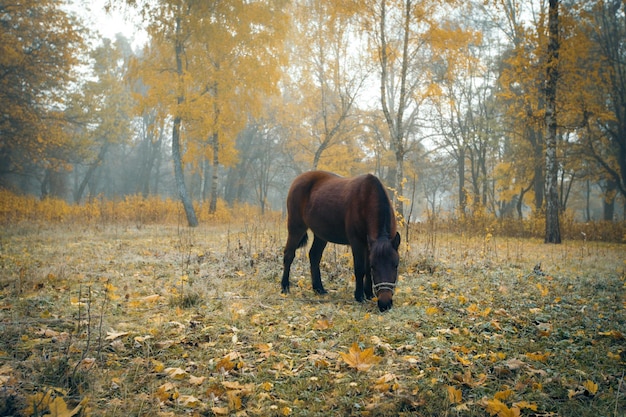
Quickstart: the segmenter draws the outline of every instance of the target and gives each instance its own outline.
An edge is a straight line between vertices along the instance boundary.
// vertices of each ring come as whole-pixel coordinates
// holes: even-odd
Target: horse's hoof
[[[288,287],[282,287],[281,293],[284,294],[289,294],[290,292],[290,288]]]
[[[319,295],[324,295],[328,293],[324,288],[314,288],[315,293],[317,293]]]

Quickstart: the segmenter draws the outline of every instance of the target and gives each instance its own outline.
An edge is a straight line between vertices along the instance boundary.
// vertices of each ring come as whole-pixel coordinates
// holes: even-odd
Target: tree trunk
[[[390,132],[391,144],[395,154],[396,164],[396,173],[393,186],[397,192],[396,209],[399,215],[403,216],[403,203],[402,198],[404,174],[403,165],[404,159],[406,152],[404,144],[404,136],[406,131],[403,120],[409,98],[407,94],[407,83],[408,65],[409,59],[408,52],[411,16],[411,0],[405,0],[404,30],[402,61],[400,77],[400,91],[394,118],[393,100],[389,104],[387,94],[387,84],[389,81],[388,65],[389,65],[388,47],[385,33],[386,29],[386,2],[383,0],[381,6],[380,36],[381,36],[380,54],[381,64],[381,85],[380,83],[382,109]]]
[[[173,126],[172,143],[172,155],[174,166],[176,186],[187,217],[188,224],[190,227],[194,227],[198,226],[198,222],[192,202],[188,194],[184,179],[184,173],[182,165],[182,160],[180,148],[180,137],[181,119],[178,115],[174,120]]]
[[[212,134],[213,159],[212,166],[212,173],[211,190],[209,208],[209,213],[215,213],[217,208],[218,189],[218,185],[219,155],[219,138],[217,133]]]
[[[101,164],[108,149],[109,143],[105,142],[102,146],[98,155],[96,159],[89,167],[85,175],[78,188],[74,194],[74,200],[75,204],[78,204],[82,198],[85,189],[87,185],[91,179],[93,174],[100,164]]]
[[[611,179],[606,181],[606,186],[604,191],[603,206],[603,221],[614,221],[615,205],[617,187],[617,183]]]
[[[457,162],[458,187],[459,199],[459,210],[462,216],[464,217],[466,213],[467,199],[467,194],[465,188],[465,149],[461,148],[459,151],[459,159]]]
[[[556,104],[558,69],[559,41],[558,36],[559,27],[558,22],[558,0],[549,0],[549,35],[547,65],[546,96],[546,109],[545,118],[547,130],[546,141],[546,226],[545,243],[561,243],[561,238],[559,220],[558,172],[557,149],[557,123]]]
[[[176,186],[187,217],[189,227],[196,227],[198,222],[191,199],[188,194],[184,179],[184,175],[181,152],[180,135],[182,120],[181,116],[177,115],[174,119],[172,137],[172,155],[174,167]],[[183,69],[182,58],[183,52],[183,46],[180,33],[180,18],[176,19],[176,34],[175,53],[179,86],[177,101],[179,108],[185,100],[184,92],[182,87]]]

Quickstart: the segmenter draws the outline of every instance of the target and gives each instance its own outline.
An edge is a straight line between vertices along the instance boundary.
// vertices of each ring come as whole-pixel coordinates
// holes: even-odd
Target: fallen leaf
[[[598,389],[598,385],[592,381],[591,380],[587,380],[583,385],[583,387],[590,393],[588,394],[594,395],[597,393]]]
[[[616,340],[622,340],[626,337],[620,331],[616,330],[610,330],[612,331],[600,332],[597,335],[610,337]]]
[[[537,411],[538,409],[537,405],[534,403],[530,403],[526,401],[523,401],[519,402],[513,403],[513,407],[519,408],[520,410],[523,409],[528,409],[533,411]]]
[[[387,373],[377,379],[374,385],[374,390],[380,392],[387,392],[396,390],[398,387],[396,374],[395,376],[393,373]]]
[[[518,359],[511,359],[507,361],[504,364],[508,369],[512,371],[516,371],[522,368],[527,366],[528,365],[524,362]]]
[[[462,394],[461,390],[456,388],[452,386],[447,386],[448,398],[451,404],[454,404],[461,403],[462,399]]]
[[[499,417],[520,417],[520,409],[516,407],[510,408],[503,403],[497,399],[489,399],[484,402],[484,405],[491,416],[497,415]]]
[[[245,393],[249,393],[253,390],[254,386],[254,384],[241,384],[240,382],[236,381],[222,381],[222,386],[229,390],[235,390],[244,391]]]
[[[164,369],[164,371],[167,375],[176,380],[180,380],[186,378],[187,374],[188,373],[184,370],[180,368],[175,368],[172,367]]]
[[[549,352],[543,353],[539,352],[535,352],[533,353],[526,353],[526,357],[534,361],[542,362],[546,362],[547,360],[551,355]]]
[[[229,415],[230,413],[230,411],[228,407],[212,407],[211,410],[214,414],[219,415]]]
[[[82,407],[80,404],[73,409],[68,411],[67,405],[64,400],[60,397],[56,397],[49,405],[50,414],[43,415],[45,417],[49,416],[52,417],[69,417],[73,416],[79,412]]]
[[[324,318],[317,321],[313,327],[316,330],[326,330],[330,328],[331,326],[331,324],[328,319]]]
[[[513,390],[509,389],[506,390],[497,392],[496,394],[495,392],[494,398],[501,401],[505,400],[509,398],[514,394]]]
[[[469,360],[459,355],[456,355],[456,359],[460,364],[464,366],[468,366],[472,364],[473,363]]]
[[[201,402],[200,401],[199,399],[191,395],[181,395],[178,399],[179,403],[184,406],[187,407],[195,407],[199,406]]]
[[[206,377],[204,376],[198,377],[191,375],[190,374],[189,380],[190,384],[200,386],[198,385],[202,385],[206,379]]]
[[[241,391],[236,391],[231,390],[227,391],[227,396],[229,404],[229,408],[232,410],[239,410],[242,408]]]
[[[157,391],[155,395],[159,400],[159,401],[163,402],[168,400],[172,397],[169,391],[171,391],[175,389],[174,383],[168,382],[158,387]]]
[[[109,331],[108,330],[105,340],[114,340],[121,337],[125,336],[129,334],[128,332],[117,332],[113,330]]]
[[[146,296],[141,299],[143,302],[152,303],[156,302],[157,301],[161,298],[161,295],[157,294],[153,294],[153,295]]]
[[[340,353],[343,360],[350,366],[354,368],[358,371],[368,371],[370,368],[381,360],[381,358],[375,355],[374,356],[373,348],[369,348],[362,351],[355,342],[350,348],[348,353]]]
[[[439,312],[439,308],[437,307],[431,306],[433,307],[428,307],[425,312],[426,312],[426,314],[430,316],[430,315],[434,315],[438,313]]]

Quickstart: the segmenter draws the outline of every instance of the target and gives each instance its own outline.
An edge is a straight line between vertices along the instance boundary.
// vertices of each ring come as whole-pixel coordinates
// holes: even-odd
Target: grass
[[[311,291],[307,255],[301,250],[291,270],[292,290],[289,296],[279,294],[284,232],[283,220],[260,221],[192,229],[164,225],[128,226],[8,226],[0,236],[0,415],[164,415],[325,416],[329,415],[410,416],[620,416],[626,414],[625,280],[626,252],[623,245],[569,240],[561,245],[546,245],[536,240],[430,232],[412,237],[410,247],[402,246],[400,280],[392,311],[380,314],[375,303],[358,304],[354,300],[350,253],[346,248],[329,245],[322,261],[322,276],[329,295],[317,296]],[[366,366],[358,371],[344,357],[355,343]]]

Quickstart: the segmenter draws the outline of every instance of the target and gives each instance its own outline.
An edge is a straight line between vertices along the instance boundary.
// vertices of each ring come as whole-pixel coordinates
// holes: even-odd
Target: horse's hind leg
[[[291,265],[295,257],[296,249],[305,245],[307,241],[307,236],[306,229],[303,231],[290,231],[284,251],[283,268],[283,273],[281,283],[282,291],[283,295],[289,293],[290,287],[289,277]]]
[[[316,293],[321,294],[326,294],[327,292],[324,288],[321,280],[321,276],[319,264],[324,250],[328,242],[322,239],[317,236],[315,236],[314,240],[309,252],[309,256],[310,262],[312,283],[313,289]]]

